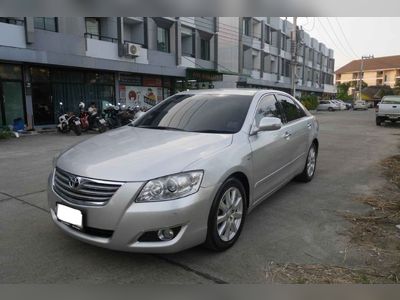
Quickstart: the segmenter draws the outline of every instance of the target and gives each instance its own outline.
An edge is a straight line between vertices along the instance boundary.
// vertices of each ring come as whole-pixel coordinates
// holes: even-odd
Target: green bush
[[[9,128],[7,127],[0,127],[0,139],[6,139],[12,137],[13,137],[13,135]]]
[[[301,103],[309,110],[315,110],[318,105],[318,100],[317,96],[313,95],[303,95],[300,99]]]

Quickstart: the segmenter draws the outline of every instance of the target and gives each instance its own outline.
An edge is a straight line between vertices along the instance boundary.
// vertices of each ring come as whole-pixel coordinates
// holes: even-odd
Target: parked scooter
[[[106,119],[107,125],[110,129],[117,128],[121,126],[121,122],[119,116],[119,106],[109,105],[103,110],[105,119]]]
[[[58,131],[62,133],[68,133],[72,130],[77,136],[81,135],[81,131],[82,131],[81,127],[81,123],[78,117],[73,114],[75,113],[71,112],[65,113],[64,110],[63,106],[63,102],[60,102],[60,114],[58,118],[59,123],[57,126]]]
[[[88,111],[85,111],[85,106],[84,102],[80,102],[79,107],[80,111],[80,115],[79,116],[82,126],[82,130],[84,131],[91,130],[95,130],[101,133],[106,131],[107,130],[106,123],[105,119],[97,114],[97,109],[92,102],[92,104],[89,108]]]

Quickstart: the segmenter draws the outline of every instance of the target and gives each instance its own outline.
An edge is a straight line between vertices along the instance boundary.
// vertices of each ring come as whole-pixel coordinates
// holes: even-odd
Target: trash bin
[[[22,118],[17,118],[13,120],[13,131],[17,132],[19,131],[23,131],[24,129],[24,122]]]

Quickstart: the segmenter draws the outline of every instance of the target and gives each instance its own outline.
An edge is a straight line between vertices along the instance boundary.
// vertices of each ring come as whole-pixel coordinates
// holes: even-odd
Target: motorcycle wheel
[[[74,133],[78,136],[80,136],[82,132],[82,129],[80,125],[76,126],[78,125],[74,125],[72,129],[73,129]]]
[[[100,124],[99,129],[99,133],[104,133],[107,129],[108,128],[104,125]]]

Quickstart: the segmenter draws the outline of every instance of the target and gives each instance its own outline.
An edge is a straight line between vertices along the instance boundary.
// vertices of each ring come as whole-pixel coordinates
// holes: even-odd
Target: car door
[[[284,113],[286,124],[283,126],[284,136],[287,142],[288,151],[286,152],[288,156],[287,160],[288,162],[285,168],[285,175],[290,177],[298,174],[303,169],[308,152],[308,148],[310,137],[310,133],[312,129],[312,116],[308,115],[298,102],[293,98],[285,94],[277,93],[277,99]]]
[[[257,134],[249,136],[249,140],[252,151],[252,158],[254,182],[254,201],[257,202],[270,193],[271,193],[281,184],[284,179],[284,175],[281,169],[288,161],[288,142],[284,137],[284,129],[278,129],[280,130],[258,132]],[[258,103],[253,122],[253,126],[258,126],[260,120],[264,117],[276,117],[284,121],[281,109],[273,93],[263,96]]]

